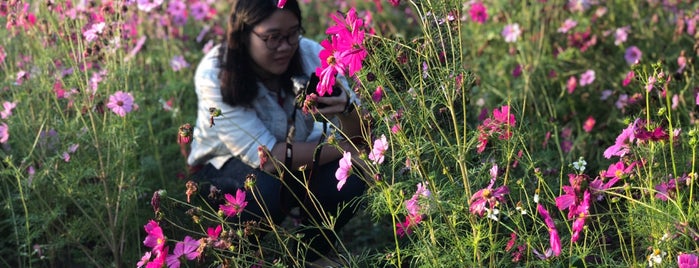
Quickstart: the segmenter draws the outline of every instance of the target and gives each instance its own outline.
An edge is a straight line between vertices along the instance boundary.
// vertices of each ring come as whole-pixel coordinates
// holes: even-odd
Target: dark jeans
[[[339,159],[318,167],[309,178],[308,187],[311,193],[308,192],[303,184],[304,176],[298,171],[295,177],[285,175],[284,181],[277,177],[253,168],[234,157],[218,169],[209,164],[191,176],[199,183],[199,194],[210,203],[214,209],[218,209],[219,205],[224,203],[224,199],[210,199],[210,186],[215,186],[220,192],[221,198],[226,192],[235,196],[236,189],[243,189],[246,178],[251,174],[256,176],[254,194],[249,191],[246,194],[247,205],[243,213],[238,216],[241,223],[249,220],[264,221],[265,215],[273,220],[273,224],[280,224],[287,216],[291,208],[300,207],[300,220],[303,225],[312,226],[319,226],[323,221],[323,212],[336,218],[334,231],[339,231],[354,215],[358,202],[348,202],[364,193],[365,187],[364,181],[354,174],[350,176],[340,191],[337,190],[337,181],[335,173],[339,165]],[[305,257],[307,261],[312,261],[329,252],[336,239],[334,233],[324,228],[304,228],[300,231],[303,235],[302,241],[309,244],[309,249]],[[322,210],[318,209],[311,199],[321,206]]]

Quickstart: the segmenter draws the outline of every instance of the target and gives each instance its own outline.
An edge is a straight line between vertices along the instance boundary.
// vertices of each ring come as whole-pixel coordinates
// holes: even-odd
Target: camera
[[[296,95],[297,103],[302,105],[305,100],[307,95],[315,93],[318,96],[320,96],[317,91],[317,86],[320,81],[320,79],[315,73],[311,73],[310,77],[304,76],[296,76],[291,78],[293,82],[294,86],[294,92]],[[332,93],[323,96],[338,96],[342,93],[340,88],[333,86]],[[321,103],[317,103],[316,108],[323,108],[328,105]]]

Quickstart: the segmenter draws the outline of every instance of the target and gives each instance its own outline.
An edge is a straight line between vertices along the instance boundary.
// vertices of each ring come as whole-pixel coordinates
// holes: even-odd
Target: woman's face
[[[280,75],[286,71],[294,54],[298,47],[298,37],[300,34],[300,25],[299,20],[292,12],[280,9],[274,12],[271,16],[257,24],[252,30],[249,36],[249,53],[257,68],[258,75],[264,76],[275,75]]]

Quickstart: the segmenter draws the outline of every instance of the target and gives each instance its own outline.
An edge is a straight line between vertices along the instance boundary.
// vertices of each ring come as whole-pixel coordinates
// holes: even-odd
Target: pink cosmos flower
[[[16,107],[16,103],[14,102],[10,102],[6,101],[4,102],[3,103],[3,109],[4,110],[0,111],[0,118],[5,119],[12,115],[12,110]]]
[[[617,156],[622,157],[630,152],[630,144],[635,140],[634,127],[634,123],[631,123],[627,128],[623,130],[621,134],[616,138],[615,144],[609,147],[605,150],[603,154],[605,158],[609,159],[613,156]]]
[[[542,217],[547,227],[550,235],[550,245],[554,255],[559,256],[561,252],[560,238],[557,231],[555,224],[549,213],[541,204],[537,204],[537,210]]]
[[[477,3],[472,4],[470,8],[469,13],[471,20],[480,24],[481,24],[485,23],[488,17],[488,15],[486,7],[480,2],[475,2]]]
[[[655,197],[663,201],[667,201],[671,198],[674,198],[679,186],[683,185],[687,180],[687,176],[685,175],[677,179],[671,179],[666,182],[660,183],[653,188],[659,193],[656,193]]]
[[[347,179],[350,175],[352,168],[351,153],[349,152],[344,152],[342,157],[339,162],[339,166],[335,174],[336,178],[338,181],[337,188],[339,192],[343,186],[346,182]]]
[[[658,81],[657,80],[655,76],[650,76],[648,79],[648,80],[645,87],[646,91],[649,92],[654,88],[654,84]]]
[[[413,230],[412,229],[419,224],[422,220],[422,216],[423,215],[420,214],[416,215],[407,215],[404,222],[397,223],[396,226],[397,227],[396,232],[399,236],[400,237],[411,234]]]
[[[383,96],[383,89],[381,86],[377,86],[376,90],[373,92],[372,96],[372,100],[376,103],[380,102],[382,100]]]
[[[625,167],[625,163],[621,160],[616,163],[610,165],[607,170],[605,170],[602,174],[603,177],[610,178],[614,180],[618,180],[622,178],[623,175],[628,174],[632,171],[635,165],[635,163],[633,163]]]
[[[286,3],[287,0],[279,0],[277,6],[279,8],[283,8]]]
[[[520,27],[518,23],[513,23],[515,24],[510,24],[505,26],[502,31],[501,34],[504,38],[507,43],[511,43],[516,42],[519,37],[521,33]]]
[[[336,60],[341,62],[343,66],[348,67],[348,75],[353,76],[356,72],[362,68],[362,61],[368,54],[363,45],[365,32],[363,28],[364,21],[358,17],[355,8],[351,8],[345,16],[338,12],[331,16],[335,24],[329,27],[325,32],[338,38],[332,39],[333,47],[339,52],[336,56]]]
[[[197,250],[199,246],[200,242],[196,240],[189,236],[185,236],[184,241],[180,242],[176,244],[172,255],[168,255],[166,259],[167,264],[169,268],[179,268],[181,264],[181,261],[188,260],[193,260],[201,255]]]
[[[190,66],[188,62],[186,61],[182,55],[176,55],[178,56],[174,56],[170,61],[170,65],[174,72],[175,71],[176,72],[184,68],[186,68]]]
[[[400,0],[388,0],[389,2],[392,6],[396,7],[400,4]]]
[[[477,215],[482,217],[486,209],[486,204],[489,204],[489,209],[493,209],[499,202],[505,202],[505,195],[509,193],[509,188],[505,185],[501,186],[494,190],[492,189],[494,184],[496,180],[496,176],[492,176],[493,170],[497,170],[497,164],[491,170],[491,179],[490,183],[487,187],[476,192],[470,199],[470,205],[469,210],[472,214]]]
[[[683,253],[683,254],[678,255],[677,262],[679,268],[695,268],[699,267],[699,257],[696,255],[687,253]]]
[[[221,209],[228,218],[234,215],[238,215],[243,212],[244,208],[246,207],[248,202],[245,201],[246,195],[246,191],[239,189],[237,189],[235,197],[228,193],[224,195],[226,202],[225,204],[221,204],[219,208]]]
[[[155,8],[159,6],[163,3],[163,0],[137,0],[137,8],[145,12],[149,12]]]
[[[595,79],[595,71],[593,70],[587,70],[587,71],[580,75],[580,84],[581,86],[585,86],[591,84]]]
[[[624,57],[627,63],[627,64],[632,65],[636,64],[640,61],[642,54],[641,50],[637,47],[636,46],[632,46],[628,48],[627,47]]]
[[[596,122],[596,121],[593,116],[589,116],[586,120],[583,125],[583,130],[588,133],[590,133],[592,130]]]
[[[590,200],[591,196],[590,192],[586,190],[583,195],[583,199],[581,204],[577,208],[576,217],[573,223],[572,228],[573,233],[571,237],[571,242],[574,243],[578,240],[580,236],[580,232],[584,229],[586,219],[589,215]]]
[[[321,61],[321,66],[315,69],[316,74],[320,79],[316,89],[319,95],[322,96],[332,93],[332,86],[335,84],[336,74],[344,74],[345,65],[337,59],[342,57],[336,46],[338,37],[335,35],[331,35],[331,41],[325,39],[320,43],[323,48],[319,54]]]
[[[207,16],[209,14],[210,10],[209,4],[205,1],[198,1],[190,6],[190,10],[193,18],[198,21],[204,20]]]
[[[630,32],[630,27],[628,26],[624,26],[626,27],[621,27],[616,29],[614,33],[615,40],[614,44],[618,46],[619,45],[625,42],[626,42],[628,34],[629,30]]]
[[[222,226],[220,224],[215,227],[216,228],[210,227],[208,227],[207,230],[207,238],[216,241],[214,240],[218,240],[220,233],[221,235],[222,230]]]
[[[383,163],[385,157],[384,156],[385,151],[388,149],[388,144],[385,135],[382,134],[380,138],[375,140],[374,142],[372,151],[369,153],[368,158],[375,164],[379,164]]]
[[[161,228],[157,221],[151,220],[144,226],[145,232],[146,230],[147,235],[143,242],[144,245],[151,248],[154,252],[161,251],[165,245],[166,239]]]
[[[149,262],[150,262],[151,256],[152,253],[149,251],[145,253],[137,264],[137,268],[143,267],[145,265]]]
[[[132,111],[134,103],[134,98],[130,93],[126,93],[122,91],[118,91],[109,97],[109,101],[107,107],[113,111],[116,114],[123,117],[128,113]]]
[[[562,33],[567,33],[568,31],[576,26],[577,26],[577,21],[569,18],[565,20],[562,26],[558,28],[557,32]]]
[[[558,209],[562,211],[568,209],[568,217],[569,219],[573,218],[577,211],[577,207],[580,203],[582,201],[580,197],[582,193],[582,186],[587,180],[586,175],[568,174],[569,178],[569,185],[562,186],[563,194],[555,198],[555,203]]]
[[[577,84],[577,79],[575,76],[571,76],[568,80],[566,85],[568,94],[572,94],[575,90],[576,89],[578,82]]]
[[[7,124],[5,123],[0,123],[0,144],[2,144],[7,143],[7,142],[9,139],[9,129]]]
[[[90,28],[83,32],[83,35],[88,43],[93,41],[99,38],[99,36],[103,31],[106,25],[104,22],[99,22],[101,23],[96,23],[91,25]]]
[[[629,85],[632,80],[635,76],[635,75],[634,71],[629,71],[626,76],[622,83],[622,86],[625,87]]]

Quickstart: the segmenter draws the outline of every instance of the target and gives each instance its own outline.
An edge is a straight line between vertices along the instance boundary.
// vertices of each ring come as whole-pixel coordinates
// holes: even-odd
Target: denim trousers
[[[336,241],[336,236],[332,231],[338,231],[354,216],[359,202],[350,202],[356,197],[362,195],[365,190],[365,181],[353,174],[348,178],[344,186],[338,192],[335,173],[339,166],[339,159],[317,167],[309,173],[296,172],[279,177],[254,168],[244,163],[238,158],[232,157],[219,170],[209,163],[193,174],[192,178],[199,183],[199,193],[215,210],[226,201],[220,197],[227,193],[235,196],[236,190],[245,188],[245,182],[248,177],[254,178],[254,189],[246,193],[247,205],[242,213],[228,221],[243,222],[251,220],[265,222],[270,218],[277,226],[289,215],[292,208],[299,207],[300,215],[293,215],[303,225],[310,228],[301,228],[299,233],[303,234],[302,241],[307,244],[309,248],[305,255],[305,260],[312,261],[329,252]],[[333,230],[329,230],[319,226],[329,214],[336,219]],[[210,195],[212,186],[219,190],[218,195]]]

